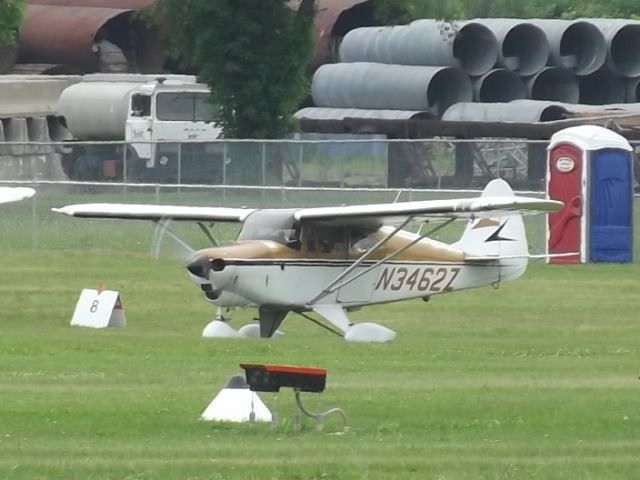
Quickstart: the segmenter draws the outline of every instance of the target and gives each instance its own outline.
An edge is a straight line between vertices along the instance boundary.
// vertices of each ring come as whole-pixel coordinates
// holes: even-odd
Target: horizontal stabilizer
[[[0,187],[0,203],[6,203],[15,202],[29,198],[35,195],[35,190],[31,188],[25,187]]]
[[[572,256],[579,255],[579,252],[573,252],[569,253],[547,254],[533,254],[511,255],[493,255],[477,256],[475,255],[465,256],[464,261],[484,261],[516,259],[520,259],[524,258],[529,259],[544,259],[562,257],[567,257]]]

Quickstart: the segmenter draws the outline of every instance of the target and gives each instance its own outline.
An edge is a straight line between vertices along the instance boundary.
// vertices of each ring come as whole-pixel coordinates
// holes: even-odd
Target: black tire
[[[63,154],[61,160],[61,166],[64,173],[69,180],[76,180],[75,175],[74,162],[75,164],[75,157],[73,153],[67,154]]]

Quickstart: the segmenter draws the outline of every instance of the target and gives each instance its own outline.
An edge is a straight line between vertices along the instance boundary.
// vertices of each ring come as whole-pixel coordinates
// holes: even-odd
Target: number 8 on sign
[[[90,308],[90,312],[95,314],[98,308],[99,302],[97,299],[93,301]]]
[[[110,290],[83,289],[77,303],[71,322],[71,326],[81,326],[94,328],[117,327],[122,327],[126,326],[126,320],[123,307],[118,292]]]

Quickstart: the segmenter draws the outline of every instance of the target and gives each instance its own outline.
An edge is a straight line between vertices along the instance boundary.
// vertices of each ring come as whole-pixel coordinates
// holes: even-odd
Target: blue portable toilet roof
[[[606,128],[594,125],[582,125],[580,126],[570,127],[557,132],[551,137],[547,151],[562,143],[570,143],[585,151],[599,150],[605,148],[615,148],[627,151],[634,151],[626,138]]]

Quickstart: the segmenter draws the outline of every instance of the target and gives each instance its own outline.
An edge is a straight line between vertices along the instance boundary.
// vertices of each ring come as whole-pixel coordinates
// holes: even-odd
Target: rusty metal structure
[[[126,57],[129,72],[156,73],[164,70],[166,59],[166,48],[160,36],[158,27],[141,19],[136,12],[153,6],[158,0],[28,0],[24,21],[20,31],[19,48],[0,50],[0,73],[7,73],[13,70],[26,73],[91,73],[99,70],[98,60],[94,45],[99,35],[120,48]],[[351,29],[372,24],[373,11],[370,0],[316,0],[314,23],[315,52],[310,64],[312,70],[325,63],[335,61],[338,42]],[[296,11],[302,0],[291,0],[288,5]]]
[[[99,34],[122,50],[129,66],[129,71],[148,73],[161,71],[165,60],[165,49],[156,27],[150,26],[135,15],[138,10],[152,5],[155,0],[31,0],[27,6],[24,21],[20,31],[18,58],[19,64],[31,64],[57,66],[57,70],[67,73],[83,73],[98,71],[98,58],[94,46]]]
[[[373,25],[373,9],[371,0],[316,0],[313,31],[315,49],[314,54],[309,64],[310,69],[314,70],[325,63],[332,63],[338,61],[338,49],[343,37],[350,31],[355,28]],[[297,11],[303,0],[289,0],[289,7]]]
[[[151,6],[156,3],[157,0],[31,0],[27,3],[32,4],[52,6],[84,7],[103,8],[126,9],[141,9]]]

